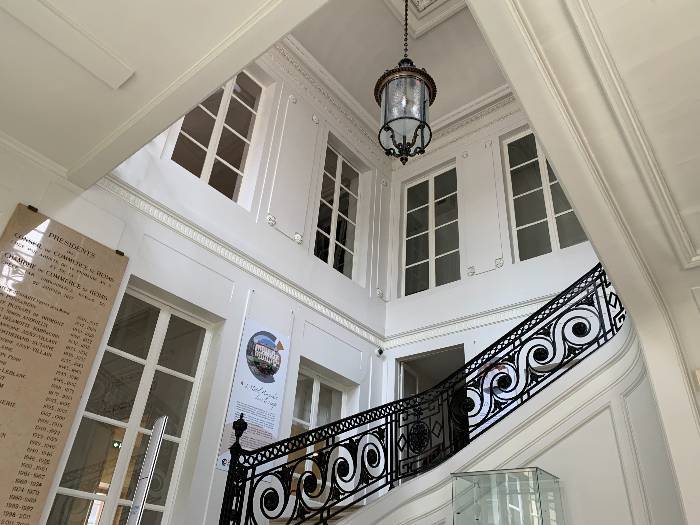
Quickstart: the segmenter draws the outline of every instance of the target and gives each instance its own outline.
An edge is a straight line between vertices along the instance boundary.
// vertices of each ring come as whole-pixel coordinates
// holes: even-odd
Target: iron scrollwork
[[[421,393],[377,407],[252,451],[243,450],[239,442],[246,426],[242,416],[234,425],[236,441],[231,448],[231,459],[219,525],[258,525],[273,519],[295,524],[306,522],[323,523],[374,494],[394,488],[398,483],[428,470],[446,460],[605,344],[622,328],[626,314],[624,308],[601,266],[597,265],[551,301],[434,387]]]

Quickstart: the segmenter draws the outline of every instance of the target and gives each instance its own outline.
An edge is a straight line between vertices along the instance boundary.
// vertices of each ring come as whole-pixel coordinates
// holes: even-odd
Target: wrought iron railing
[[[219,525],[258,525],[272,519],[294,524],[305,522],[323,523],[377,492],[395,487],[398,482],[434,467],[453,455],[607,342],[620,330],[625,318],[625,310],[601,266],[597,265],[575,283],[455,372],[435,386],[419,394],[377,407],[252,451],[243,450],[239,441],[247,425],[242,416],[234,425],[236,441],[231,448],[231,458]]]

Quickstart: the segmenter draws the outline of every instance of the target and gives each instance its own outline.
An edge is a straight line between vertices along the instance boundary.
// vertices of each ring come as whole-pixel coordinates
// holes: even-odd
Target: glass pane
[[[322,426],[340,419],[341,415],[342,396],[342,392],[321,383],[319,391],[318,412],[316,426]]]
[[[324,203],[322,201],[319,206],[318,222],[317,224],[319,229],[325,232],[330,236],[331,229],[332,215],[332,209]]]
[[[232,97],[227,112],[225,119],[225,123],[243,137],[250,140],[253,130],[255,119],[255,115],[247,107],[234,97]]]
[[[129,419],[144,367],[140,364],[106,351],[101,362],[85,409],[89,412],[125,422]]]
[[[170,435],[179,437],[182,433],[192,387],[192,383],[188,381],[156,370],[141,424],[144,428],[151,429],[155,420],[162,415],[167,415],[168,419],[165,432]]]
[[[355,231],[355,226],[341,215],[339,215],[336,227],[336,240],[351,251],[354,251]]]
[[[244,171],[248,147],[248,144],[232,132],[224,127],[222,130],[222,135],[217,150],[217,156],[218,156],[232,166],[242,172]]]
[[[197,106],[187,114],[184,118],[181,130],[197,142],[206,148],[209,144],[215,121],[215,119],[201,108]]]
[[[458,213],[457,196],[456,194],[449,197],[439,200],[435,202],[435,225],[436,227],[455,220],[458,218]]]
[[[234,87],[234,92],[238,98],[239,98],[252,109],[257,110],[261,92],[261,87],[245,73],[243,71],[237,75]]]
[[[191,376],[195,375],[206,331],[201,327],[172,314],[159,358],[159,364],[168,368]]]
[[[410,187],[407,190],[407,210],[411,210],[428,203],[428,186],[429,182],[428,180]]]
[[[547,221],[535,225],[526,227],[517,231],[517,240],[520,260],[522,261],[551,252],[551,247]]]
[[[347,163],[343,161],[342,165],[341,178],[341,184],[348,190],[352,193],[357,196],[359,188],[359,176],[358,172]]]
[[[194,142],[183,135],[179,134],[171,159],[194,175],[200,177],[206,155],[206,151],[199,146]]]
[[[509,164],[511,168],[518,165],[533,159],[537,157],[537,152],[534,134],[530,134],[508,144],[508,148]]]
[[[452,169],[435,177],[434,184],[435,199],[437,199],[456,192],[457,190],[457,184],[456,169]]]
[[[458,222],[454,222],[435,230],[435,254],[438,255],[457,249],[459,246]]]
[[[571,206],[566,197],[559,182],[550,184],[551,192],[554,210],[557,214],[571,209]]]
[[[124,429],[115,426],[85,418],[81,422],[60,482],[62,487],[98,494],[107,494],[124,436]]]
[[[327,147],[324,166],[324,170],[334,178],[336,174],[338,157],[336,153],[331,149]]]
[[[334,199],[335,183],[333,179],[324,173],[322,183],[321,198],[325,201],[332,206]]]
[[[311,407],[313,387],[313,380],[306,376],[299,374],[298,378],[294,403],[294,409],[293,414],[295,418],[309,423],[311,419]]]
[[[223,95],[223,88],[220,88],[201,103],[201,104],[214,115],[218,114],[220,107],[221,100]]]
[[[109,339],[108,345],[141,358],[146,358],[159,314],[159,310],[155,307],[130,295],[125,294],[120,305]]]
[[[421,208],[408,212],[406,218],[406,236],[409,237],[428,230],[429,216],[429,207],[426,206]]]
[[[144,509],[140,525],[160,525],[162,518],[162,513],[158,511]],[[121,505],[117,508],[117,512],[113,521],[113,525],[126,525],[128,518],[130,507]]]
[[[357,206],[357,199],[348,192],[341,187],[339,194],[339,202],[338,206],[339,212],[343,214],[354,222],[356,220]]]
[[[327,263],[329,254],[330,244],[330,238],[317,230],[316,234],[316,238],[314,248],[314,255],[320,259]]]
[[[541,179],[538,162],[534,162],[512,170],[510,175],[511,177],[513,196],[517,196],[528,191],[541,187]]]
[[[548,173],[549,181],[551,182],[555,182],[558,180],[557,179],[552,168],[551,167],[548,161],[547,160],[546,165]]]
[[[209,181],[209,185],[230,199],[236,201],[240,192],[240,187],[242,182],[242,178],[239,174],[219,160],[215,159]]]
[[[587,240],[587,238],[574,212],[573,211],[556,217],[557,228],[559,239],[560,247],[565,248]]]
[[[411,238],[406,241],[406,266],[428,259],[429,255],[429,245],[428,234],[423,234],[418,236]]]
[[[61,494],[56,494],[51,511],[46,523],[49,525],[97,525],[102,514],[104,503],[103,501],[93,500],[78,498]],[[16,523],[13,519],[7,523]]]
[[[436,286],[438,286],[459,280],[460,278],[460,263],[459,252],[455,252],[435,259],[436,282]]]
[[[165,505],[177,454],[177,444],[163,439],[158,456],[153,477],[146,500],[149,504]],[[133,500],[134,492],[140,475],[150,436],[139,432],[130,460],[124,484],[121,493],[121,499]]]
[[[405,294],[406,296],[428,289],[429,285],[429,265],[427,261],[425,263],[410,267],[405,270]]]
[[[353,255],[338,244],[336,244],[334,252],[334,268],[346,276],[352,278],[353,259]]]
[[[532,223],[546,218],[546,209],[542,190],[538,190],[518,198],[514,199],[515,224],[519,226]]]

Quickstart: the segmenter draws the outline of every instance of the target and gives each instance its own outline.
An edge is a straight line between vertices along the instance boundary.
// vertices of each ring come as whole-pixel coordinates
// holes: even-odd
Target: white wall
[[[535,398],[473,442],[460,453],[433,470],[404,484],[351,516],[343,524],[359,524],[431,525],[452,522],[451,472],[474,471],[531,466],[538,466],[560,478],[564,503],[565,520],[568,525],[681,525],[685,522],[657,411],[634,329],[629,320],[626,327],[610,342],[570,372],[565,379],[548,387],[547,394]]]

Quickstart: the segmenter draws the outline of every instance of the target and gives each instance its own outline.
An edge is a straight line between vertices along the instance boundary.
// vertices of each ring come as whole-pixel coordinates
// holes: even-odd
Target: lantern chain
[[[405,0],[404,24],[404,58],[408,58],[408,0]]]

